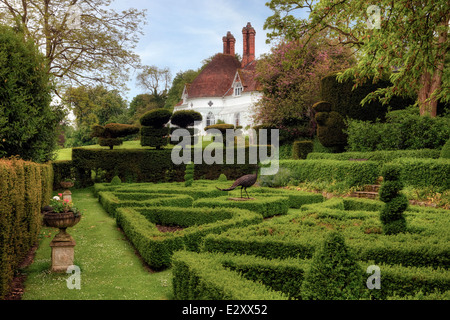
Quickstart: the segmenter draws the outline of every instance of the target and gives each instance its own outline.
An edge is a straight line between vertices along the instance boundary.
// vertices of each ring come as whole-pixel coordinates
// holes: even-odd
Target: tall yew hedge
[[[32,247],[37,241],[38,234],[41,226],[41,211],[42,207],[48,204],[52,194],[53,172],[51,164],[39,164],[16,159],[0,159],[0,299],[4,297],[9,291],[9,284],[13,277],[15,270]]]

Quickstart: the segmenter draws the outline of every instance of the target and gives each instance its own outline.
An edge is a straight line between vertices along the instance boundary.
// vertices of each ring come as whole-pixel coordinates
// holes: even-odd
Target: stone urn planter
[[[68,189],[71,188],[74,186],[74,183],[70,181],[64,181],[60,182],[61,187],[65,190],[62,195],[63,200],[66,199],[70,201],[72,200],[71,196],[72,192]]]
[[[44,211],[43,217],[44,225],[48,227],[58,228],[59,232],[50,243],[50,247],[52,248],[52,265],[51,270],[55,272],[66,272],[67,268],[73,265],[74,257],[74,248],[76,244],[71,235],[67,233],[66,229],[75,226],[81,219],[81,215],[70,211],[61,213],[49,211]]]

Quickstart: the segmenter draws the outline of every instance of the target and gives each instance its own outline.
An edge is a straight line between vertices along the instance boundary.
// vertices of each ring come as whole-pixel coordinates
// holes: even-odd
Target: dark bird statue
[[[256,168],[256,172],[253,174],[248,174],[241,177],[236,180],[235,181],[232,185],[232,186],[226,189],[221,189],[217,187],[215,187],[219,190],[224,191],[230,191],[235,189],[240,186],[241,188],[241,199],[242,197],[242,189],[243,191],[243,188],[247,195],[247,198],[250,198],[246,189],[252,186],[256,183],[257,179],[258,169],[260,168]]]

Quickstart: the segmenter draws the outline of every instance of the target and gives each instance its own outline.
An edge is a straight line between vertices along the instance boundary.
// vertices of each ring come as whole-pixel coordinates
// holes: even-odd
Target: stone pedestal
[[[74,240],[64,229],[60,229],[60,231],[54,238],[49,245],[52,249],[52,264],[51,271],[56,272],[66,272],[68,267],[74,264],[74,248],[76,244]]]
[[[65,190],[63,193],[63,195],[62,199],[64,200],[68,200],[70,203],[72,200],[72,196],[71,198],[72,192],[71,194],[70,190],[66,189],[68,190]]]

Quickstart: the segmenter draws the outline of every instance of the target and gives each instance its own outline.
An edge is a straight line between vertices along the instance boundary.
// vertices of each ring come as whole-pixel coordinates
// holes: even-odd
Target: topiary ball
[[[442,149],[440,154],[440,158],[449,159],[450,159],[450,138],[444,145]]]
[[[163,127],[166,123],[168,123],[172,115],[172,114],[169,110],[161,108],[159,108],[150,111],[146,113],[140,118],[140,122],[142,126],[149,126],[155,128],[159,128]]]

